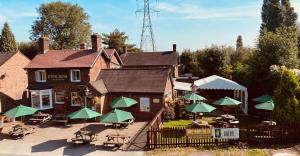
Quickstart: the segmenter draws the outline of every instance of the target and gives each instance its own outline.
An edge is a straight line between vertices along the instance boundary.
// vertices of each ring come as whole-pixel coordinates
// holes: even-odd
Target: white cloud
[[[177,5],[173,5],[168,3],[160,3],[158,7],[159,10],[163,12],[167,12],[171,13],[180,14],[185,19],[231,19],[240,18],[251,17],[258,18],[260,15],[260,6],[254,6],[256,5],[248,6],[242,6],[227,8],[219,8],[221,7],[215,8],[206,8],[199,6],[191,4],[181,3]]]

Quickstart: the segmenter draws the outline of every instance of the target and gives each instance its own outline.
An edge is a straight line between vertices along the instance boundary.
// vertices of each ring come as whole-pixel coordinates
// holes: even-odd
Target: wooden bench
[[[66,115],[58,114],[54,116],[52,121],[54,122],[61,123],[65,123],[63,124],[67,125],[69,119],[68,118]]]
[[[25,126],[18,125],[14,126],[12,131],[9,132],[9,135],[13,137],[20,138],[22,138],[23,139],[26,135],[31,134],[35,132],[35,128],[26,126]]]
[[[103,144],[105,146],[111,145],[120,147],[121,146],[125,144],[124,142],[108,141],[104,141]]]
[[[97,141],[97,137],[98,135],[94,133],[89,131],[84,131],[80,130],[74,133],[75,135],[75,137],[71,139],[72,143],[74,143],[74,144],[78,142],[83,143],[87,143],[95,141]],[[88,140],[87,138],[88,135]]]

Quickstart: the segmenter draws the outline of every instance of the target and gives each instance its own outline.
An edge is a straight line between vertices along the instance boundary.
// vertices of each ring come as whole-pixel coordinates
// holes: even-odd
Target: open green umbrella
[[[130,98],[124,97],[118,97],[120,98],[116,98],[111,102],[110,106],[113,108],[118,108],[129,107],[133,105],[139,103],[135,100]]]
[[[263,102],[273,101],[271,96],[269,95],[264,95],[262,96],[261,96],[257,98],[253,99],[253,101],[260,102],[265,103]]]
[[[16,107],[11,109],[5,113],[4,114],[4,115],[9,117],[12,118],[23,117],[21,116],[31,115],[35,113],[38,109],[34,108],[21,105],[20,105]]]
[[[196,100],[202,101],[200,100],[205,100],[205,98],[193,92],[191,93],[189,93],[183,96],[182,98],[186,100],[193,100],[194,103]]]
[[[127,120],[132,119],[134,118],[130,112],[122,111],[123,110],[114,109],[114,110],[106,114],[101,117],[101,121],[99,122],[104,123],[120,123]]]
[[[226,97],[222,98],[212,103],[216,105],[227,106],[237,106],[243,102],[241,102],[239,101],[231,98],[229,97]]]
[[[101,116],[101,114],[92,110],[89,109],[85,107],[86,108],[83,108],[79,110],[68,115],[69,118],[72,119],[89,119],[94,118],[100,116]]]
[[[269,101],[255,105],[255,108],[258,109],[264,110],[273,111],[275,106],[273,101]]]
[[[190,112],[193,113],[206,113],[211,112],[216,109],[216,108],[209,105],[205,103],[201,102],[197,103],[196,103],[189,105],[187,105],[185,109]]]

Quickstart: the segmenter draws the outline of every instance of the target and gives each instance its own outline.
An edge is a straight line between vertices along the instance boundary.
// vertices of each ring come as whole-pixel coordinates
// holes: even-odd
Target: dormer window
[[[71,70],[70,74],[71,76],[70,75],[71,81],[72,82],[81,82],[80,70]]]
[[[36,82],[46,82],[46,70],[38,70],[35,72],[35,76]]]

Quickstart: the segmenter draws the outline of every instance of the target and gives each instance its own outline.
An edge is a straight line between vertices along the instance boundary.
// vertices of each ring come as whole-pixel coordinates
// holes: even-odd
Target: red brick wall
[[[16,105],[21,104],[25,101],[26,101],[27,76],[27,74],[24,68],[31,61],[21,53],[17,53],[8,60],[1,66],[0,67],[0,78],[3,74],[3,78],[0,79],[0,97],[2,105],[2,112],[4,112],[11,108],[15,107]],[[24,97],[24,101],[23,100]]]
[[[136,120],[144,120],[151,121],[156,114],[156,113],[164,107],[164,101],[163,94],[151,93],[108,93],[110,94],[106,95],[106,100],[104,104],[104,108],[103,113],[106,113],[112,110],[110,106],[109,105],[113,99],[114,98],[123,96],[135,99],[135,100],[139,103],[135,105],[128,108],[124,108],[123,110],[131,112],[133,116],[134,116]],[[140,97],[149,97],[150,99],[150,112],[141,112],[140,110],[140,106],[139,101],[140,103]],[[153,99],[159,99],[159,103],[153,103]]]
[[[101,70],[102,69],[107,69],[108,67],[108,66],[106,62],[104,58],[103,60],[103,54],[101,54],[101,55],[97,60],[94,65],[90,70],[90,79],[91,81],[95,81],[97,77]]]
[[[117,58],[116,59],[116,54],[114,54],[111,59],[110,64],[110,68],[112,68],[114,66],[120,66],[120,65]]]

